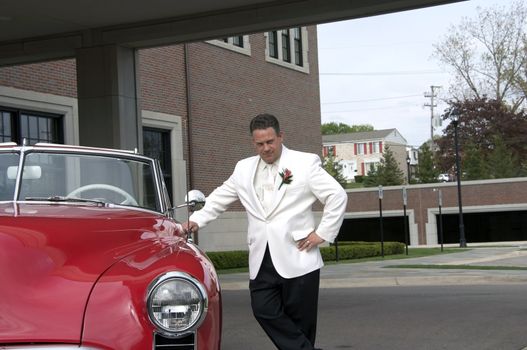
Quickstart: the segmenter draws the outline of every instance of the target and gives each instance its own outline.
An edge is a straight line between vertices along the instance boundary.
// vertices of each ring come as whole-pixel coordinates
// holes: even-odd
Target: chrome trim
[[[197,330],[204,320],[208,311],[208,297],[205,288],[201,282],[187,273],[176,271],[172,271],[163,274],[155,278],[148,287],[146,297],[145,303],[150,322],[153,324],[159,334],[168,337],[180,337]],[[171,279],[181,279],[189,282],[196,286],[201,295],[202,299],[203,310],[198,320],[186,330],[177,332],[172,332],[162,329],[157,325],[151,312],[151,295],[154,289],[162,283]]]
[[[59,206],[57,205],[66,206],[81,206],[86,205],[86,203],[78,202],[56,202],[45,200],[19,200],[14,202],[18,203],[16,204],[20,204],[33,205],[31,204],[40,205],[50,205]],[[162,215],[159,211],[147,208],[135,206],[130,206],[113,203],[105,203],[104,208],[121,209],[132,210],[149,213],[157,215]],[[11,200],[6,200],[4,201],[0,201],[0,203],[10,203],[14,201]]]
[[[24,161],[25,161],[25,154],[26,146],[22,146],[19,151],[20,157],[18,167],[17,177],[15,183],[15,188],[13,201],[17,201],[20,191],[20,186],[22,178]]]

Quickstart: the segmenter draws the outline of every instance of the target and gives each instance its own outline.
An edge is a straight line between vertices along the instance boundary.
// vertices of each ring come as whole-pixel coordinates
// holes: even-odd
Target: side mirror
[[[205,196],[201,191],[197,190],[190,190],[185,197],[185,203],[176,206],[176,208],[188,207],[191,212],[196,211],[202,209],[205,204],[206,200]]]
[[[201,191],[197,190],[190,190],[185,197],[185,203],[176,206],[176,208],[188,207],[189,211],[192,212],[199,210],[205,205],[206,197]],[[187,242],[193,243],[193,235],[192,231],[188,231]]]

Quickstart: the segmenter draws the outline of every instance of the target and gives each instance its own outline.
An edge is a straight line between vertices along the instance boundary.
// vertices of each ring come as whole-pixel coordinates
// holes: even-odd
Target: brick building
[[[250,119],[258,113],[266,112],[274,114],[280,119],[288,147],[320,154],[321,141],[320,128],[320,109],[316,26],[310,26],[207,41],[138,50],[137,56],[139,77],[138,92],[142,121],[144,152],[159,158],[165,166],[165,178],[172,187],[174,202],[182,202],[189,181],[191,188],[197,188],[208,194],[229,176],[237,160],[253,154],[248,125]],[[19,142],[25,137],[31,144],[38,141],[79,144],[79,123],[77,94],[76,63],[74,58],[33,64],[0,67],[0,142],[12,141]],[[239,204],[214,225],[221,228],[226,222],[232,237],[213,239],[204,238],[199,243],[207,250],[219,244],[227,249],[240,246],[240,235],[245,236],[245,221],[233,224],[232,218],[246,218]],[[187,213],[177,213],[182,220]]]

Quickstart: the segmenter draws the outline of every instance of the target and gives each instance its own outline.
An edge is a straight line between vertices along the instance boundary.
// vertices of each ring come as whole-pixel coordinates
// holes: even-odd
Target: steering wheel
[[[124,197],[126,199],[119,204],[128,205],[133,205],[137,206],[138,204],[134,197],[127,192],[115,186],[106,184],[91,184],[82,186],[70,192],[66,197],[78,197],[82,192],[92,190],[107,190],[118,194]]]

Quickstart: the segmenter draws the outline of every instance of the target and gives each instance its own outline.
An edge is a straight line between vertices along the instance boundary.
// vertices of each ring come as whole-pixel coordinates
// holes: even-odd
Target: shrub
[[[346,260],[380,256],[381,254],[381,246],[380,242],[343,242],[338,243],[339,260]],[[225,251],[223,252],[206,252],[207,255],[217,270],[219,270],[248,267],[248,251]],[[384,255],[403,254],[406,246],[399,242],[384,242]],[[328,247],[320,247],[322,257],[324,261],[334,261],[336,257],[336,245],[331,245]]]

